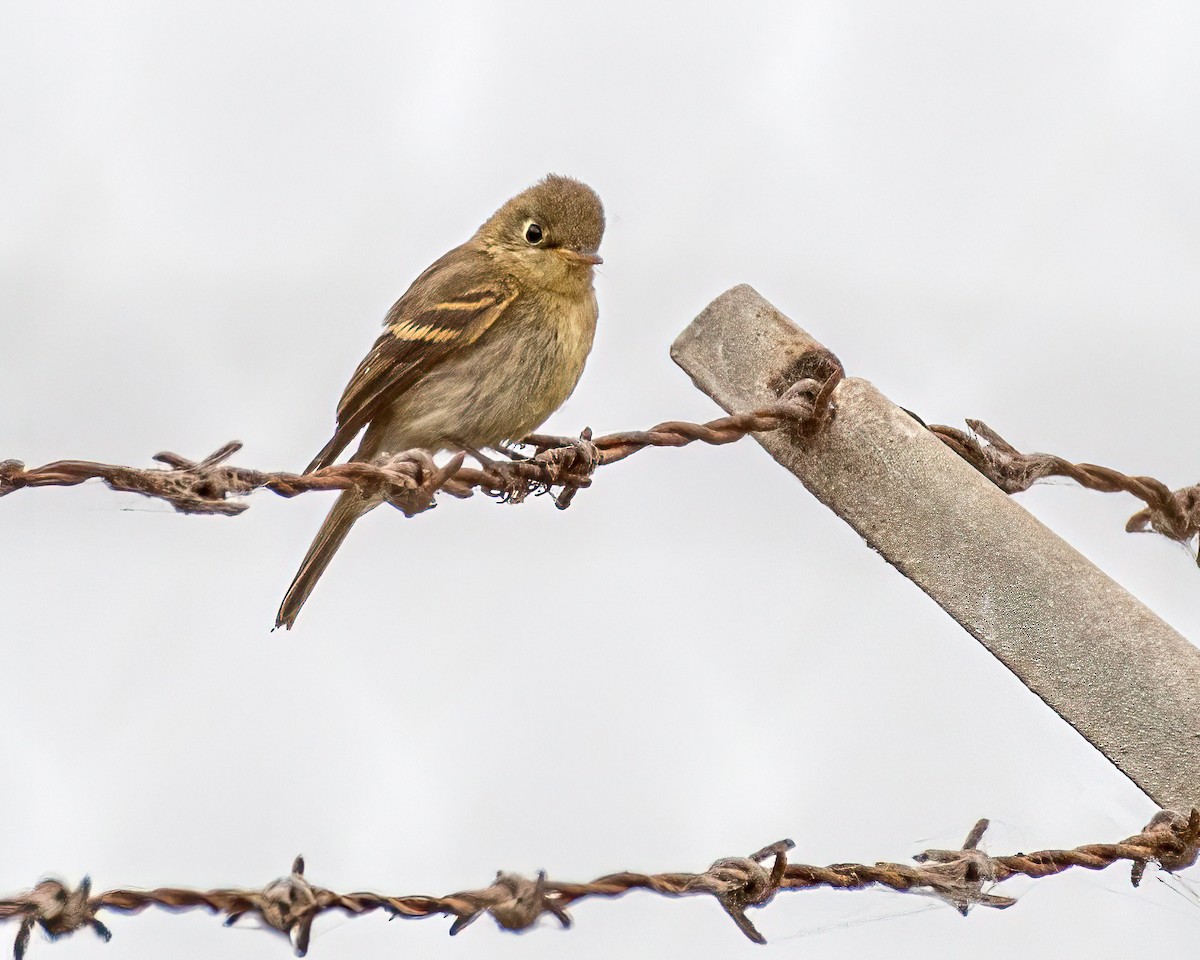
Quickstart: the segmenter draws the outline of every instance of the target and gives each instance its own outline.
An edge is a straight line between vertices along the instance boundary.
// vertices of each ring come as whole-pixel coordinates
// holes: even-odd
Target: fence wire
[[[525,931],[549,914],[565,929],[573,924],[567,908],[586,898],[616,898],[638,888],[669,898],[711,896],[747,938],[759,944],[767,942],[745,913],[748,909],[766,907],[778,893],[825,887],[855,891],[878,885],[903,893],[916,892],[936,896],[965,915],[973,905],[1007,909],[1017,901],[990,890],[1016,874],[1038,879],[1075,867],[1100,871],[1120,861],[1131,861],[1131,883],[1136,887],[1151,862],[1170,874],[1194,866],[1200,853],[1200,809],[1186,815],[1160,810],[1142,831],[1119,842],[993,857],[978,849],[989,821],[979,820],[959,850],[931,849],[915,856],[912,864],[881,862],[872,865],[847,863],[819,866],[787,862],[793,841],[781,840],[748,856],[719,859],[702,873],[614,873],[583,884],[549,881],[543,871],[535,879],[501,871],[489,886],[443,896],[389,895],[367,892],[341,894],[312,884],[306,877],[304,859],[297,856],[290,873],[260,889],[117,889],[93,895],[87,877],[74,889],[57,880],[45,880],[28,891],[0,900],[0,920],[18,920],[14,960],[23,960],[34,927],[40,927],[52,940],[89,927],[107,942],[112,934],[96,914],[103,910],[134,914],[154,905],[174,911],[203,908],[225,916],[227,926],[250,914],[289,938],[298,957],[307,954],[313,920],[331,910],[358,917],[381,909],[392,918],[416,919],[442,915],[455,917],[448,932],[453,936],[487,913],[502,930]]]
[[[262,488],[288,498],[312,491],[357,488],[367,495],[381,497],[410,517],[431,508],[438,492],[465,499],[478,490],[509,502],[520,502],[532,495],[559,489],[554,501],[565,510],[578,490],[591,485],[593,472],[600,466],[617,462],[648,446],[683,446],[698,440],[711,444],[733,443],[753,431],[769,431],[804,419],[808,410],[794,401],[750,413],[727,417],[702,424],[671,420],[644,431],[617,433],[594,439],[586,429],[579,439],[533,435],[524,441],[538,449],[534,456],[509,462],[484,461],[479,468],[464,467],[465,453],[459,453],[440,466],[426,450],[410,450],[372,462],[350,462],[325,467],[308,474],[258,471],[225,463],[242,445],[234,440],[198,462],[173,453],[158,453],[153,459],[168,465],[168,469],[144,469],[85,461],[58,461],[31,470],[15,459],[0,462],[0,497],[27,487],[74,485],[97,478],[116,491],[136,493],[166,501],[181,513],[237,515],[249,507],[247,502],[232,499]]]
[[[249,507],[243,497],[261,488],[288,498],[312,491],[359,489],[365,496],[381,498],[410,517],[433,507],[438,492],[462,499],[481,491],[505,502],[523,502],[528,496],[550,493],[560,510],[568,507],[578,491],[591,485],[595,471],[649,447],[682,447],[697,441],[717,446],[735,442],[750,434],[789,428],[810,436],[837,413],[833,392],[843,376],[839,362],[830,355],[822,358],[835,372],[822,382],[806,378],[785,392],[780,401],[757,410],[701,423],[669,420],[644,431],[629,431],[593,438],[589,428],[578,439],[532,434],[522,444],[536,449],[533,455],[499,462],[475,453],[479,468],[465,467],[466,453],[458,453],[440,466],[426,450],[410,450],[371,461],[336,464],[305,474],[250,469],[225,462],[243,446],[234,440],[197,462],[167,451],[153,457],[167,468],[142,468],[68,459],[29,469],[19,460],[0,461],[0,498],[23,488],[76,485],[96,478],[114,490],[163,500],[181,513],[237,515]],[[1200,484],[1174,490],[1152,477],[1130,476],[1108,467],[1068,461],[1052,454],[1020,452],[981,420],[966,420],[971,432],[944,425],[926,426],[932,434],[1006,493],[1020,493],[1042,479],[1064,476],[1092,490],[1130,493],[1146,504],[1125,524],[1128,532],[1154,532],[1187,545],[1200,533]]]
[[[711,895],[749,940],[765,943],[745,911],[767,906],[778,892],[816,888],[862,889],[878,885],[898,891],[933,894],[965,914],[974,905],[1006,909],[1016,901],[990,890],[1016,874],[1038,879],[1075,867],[1099,871],[1120,861],[1132,862],[1131,881],[1136,887],[1150,862],[1171,873],[1193,866],[1200,855],[1200,810],[1187,816],[1162,810],[1141,832],[1116,843],[993,857],[978,848],[989,821],[980,820],[959,850],[927,850],[911,863],[835,864],[824,867],[787,862],[792,841],[782,840],[748,856],[719,859],[702,873],[615,873],[587,883],[567,883],[500,872],[489,886],[442,896],[339,893],[311,884],[298,857],[290,874],[259,889],[117,889],[93,895],[87,877],[74,889],[55,879],[0,901],[0,920],[19,921],[13,956],[22,960],[36,926],[53,939],[89,927],[106,940],[112,935],[98,916],[102,910],[136,914],[153,905],[176,911],[201,908],[224,915],[228,925],[249,914],[289,937],[299,957],[307,952],[313,920],[333,909],[355,917],[380,910],[395,918],[453,917],[452,936],[486,913],[505,930],[526,931],[547,914],[569,928],[568,907],[585,898],[615,898],[638,888],[668,897]],[[242,446],[232,441],[198,462],[169,452],[154,457],[166,467],[146,469],[85,461],[59,461],[29,470],[17,460],[0,461],[0,497],[28,487],[70,486],[99,478],[112,489],[161,499],[182,513],[239,514],[249,506],[242,498],[260,488],[288,498],[310,491],[354,488],[387,501],[410,517],[432,507],[439,492],[463,499],[479,491],[511,503],[548,492],[564,510],[579,490],[589,486],[596,470],[648,447],[732,443],[751,433],[790,429],[809,436],[836,414],[834,391],[843,374],[834,359],[834,372],[823,382],[803,380],[768,407],[703,423],[669,420],[650,429],[594,437],[586,429],[579,439],[535,435],[525,439],[535,454],[503,463],[479,456],[479,468],[466,467],[462,452],[440,465],[425,451],[411,450],[370,463],[341,463],[306,474],[252,470],[225,462]],[[1130,532],[1151,531],[1187,544],[1200,532],[1200,485],[1172,491],[1162,482],[1091,464],[1075,464],[1050,454],[1022,454],[981,421],[968,420],[971,433],[936,424],[927,429],[1006,493],[1016,493],[1047,477],[1063,476],[1093,490],[1129,492],[1146,504],[1126,524]]]
[[[1102,492],[1126,492],[1143,501],[1147,506],[1131,516],[1126,525],[1127,532],[1156,532],[1170,539],[1187,544],[1200,533],[1200,484],[1173,491],[1158,479],[1142,476],[1129,476],[1110,468],[1088,463],[1072,463],[1058,456],[1042,453],[1022,454],[983,421],[968,419],[969,433],[948,426],[934,425],[928,428],[951,449],[1008,494],[1022,492],[1038,481],[1052,477],[1066,477],[1087,488]]]

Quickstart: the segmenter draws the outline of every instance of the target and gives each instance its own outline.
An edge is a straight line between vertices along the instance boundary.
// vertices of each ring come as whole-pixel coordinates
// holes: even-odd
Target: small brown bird
[[[598,311],[592,280],[605,224],[602,202],[591,188],[571,178],[551,174],[504,204],[466,243],[448,252],[424,271],[385,316],[384,331],[352,377],[339,403],[336,432],[307,468],[309,472],[330,464],[365,426],[365,434],[352,460],[365,461],[410,449],[478,451],[521,439],[539,426],[573,393],[592,345]],[[348,489],[340,495],[309,549],[279,609],[275,625],[289,628],[355,521],[382,501]]]

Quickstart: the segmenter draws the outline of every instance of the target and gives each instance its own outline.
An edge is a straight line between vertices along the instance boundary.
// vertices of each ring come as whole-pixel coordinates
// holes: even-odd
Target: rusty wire
[[[1037,482],[1050,477],[1066,477],[1089,489],[1105,492],[1127,492],[1143,501],[1147,506],[1135,513],[1125,525],[1128,532],[1156,532],[1170,539],[1187,544],[1200,533],[1200,484],[1172,491],[1162,482],[1151,477],[1126,475],[1110,468],[1088,463],[1072,463],[1056,455],[1040,453],[1024,454],[1018,451],[994,430],[981,420],[967,420],[971,434],[942,424],[927,427],[952,450],[986,476],[1008,495],[1024,491]]]
[[[20,920],[13,955],[22,960],[35,925],[53,939],[90,927],[107,942],[112,935],[96,915],[103,910],[135,914],[153,906],[178,911],[201,907],[226,916],[226,926],[247,915],[255,915],[269,927],[288,936],[298,957],[307,953],[313,921],[324,912],[338,910],[354,917],[381,910],[393,918],[416,919],[440,915],[455,917],[448,932],[453,936],[486,913],[503,929],[520,932],[531,928],[546,914],[566,929],[573,923],[566,908],[587,897],[616,898],[638,888],[671,898],[706,894],[716,900],[745,936],[757,943],[767,942],[746,915],[746,909],[766,907],[779,892],[828,887],[845,890],[882,886],[900,892],[920,892],[936,896],[966,915],[972,905],[1007,908],[1017,901],[989,891],[991,887],[1017,875],[1038,879],[1076,867],[1100,871],[1120,861],[1132,862],[1131,881],[1136,887],[1150,862],[1171,873],[1193,866],[1200,855],[1200,810],[1192,809],[1190,816],[1160,810],[1141,832],[1118,842],[992,857],[978,848],[989,821],[979,820],[959,850],[928,850],[914,857],[914,864],[881,862],[873,865],[841,863],[823,867],[787,862],[791,840],[782,840],[746,857],[720,858],[702,873],[614,873],[584,884],[552,882],[541,872],[535,879],[500,871],[489,886],[439,897],[420,895],[393,896],[367,892],[339,894],[308,882],[303,858],[297,857],[289,874],[260,889],[117,889],[93,895],[87,877],[74,890],[58,880],[44,880],[29,891],[0,900],[0,920]]]
[[[553,492],[556,505],[565,510],[579,490],[591,485],[594,471],[649,447],[679,447],[698,441],[714,445],[733,443],[751,433],[789,428],[810,436],[835,415],[835,389],[845,376],[839,360],[823,349],[805,358],[799,369],[806,375],[770,406],[701,423],[668,420],[645,431],[630,431],[593,438],[589,429],[577,439],[533,434],[523,442],[537,450],[531,457],[504,462],[481,459],[480,468],[465,468],[463,452],[439,466],[427,451],[410,450],[369,462],[341,463],[306,474],[254,470],[225,463],[242,445],[233,440],[198,462],[167,451],[153,457],[167,467],[146,469],[70,459],[28,469],[18,460],[0,461],[0,497],[28,487],[75,485],[98,478],[112,489],[164,500],[181,513],[237,515],[249,507],[242,498],[259,488],[290,498],[309,491],[357,489],[365,496],[383,499],[410,517],[433,507],[438,492],[465,499],[478,490],[507,502],[521,502],[531,495]],[[1200,484],[1173,491],[1155,478],[1126,475],[1110,468],[1086,463],[1075,464],[1053,454],[1022,454],[981,420],[966,420],[971,432],[939,424],[926,428],[1006,493],[1018,493],[1049,477],[1067,477],[1092,490],[1130,493],[1147,504],[1125,524],[1129,532],[1152,531],[1187,545],[1200,531]]]
[[[593,439],[591,429],[585,429],[578,439],[535,434],[525,438],[522,445],[535,447],[533,456],[499,463],[476,453],[481,468],[464,468],[465,453],[458,453],[442,466],[425,450],[409,450],[371,462],[351,462],[328,466],[306,474],[258,471],[225,463],[242,445],[233,440],[198,462],[167,451],[153,457],[168,467],[145,469],[86,461],[58,461],[29,470],[18,460],[0,461],[0,497],[28,487],[76,485],[97,478],[116,491],[131,492],[166,501],[180,513],[237,515],[249,505],[235,499],[262,488],[288,498],[313,490],[358,489],[364,496],[381,498],[410,517],[433,507],[438,491],[459,498],[469,498],[477,489],[507,502],[521,502],[529,496],[560,488],[554,499],[560,510],[568,507],[577,491],[590,485],[592,475],[599,466],[618,462],[647,447],[678,447],[701,441],[715,446],[735,442],[750,433],[789,427],[811,435],[831,414],[833,389],[845,377],[840,362],[826,351],[814,351],[807,366],[822,379],[801,378],[778,402],[756,411],[724,417],[703,424],[670,420],[646,430],[615,433]]]
[[[614,463],[650,446],[679,447],[698,441],[716,445],[734,442],[752,432],[772,430],[812,418],[813,401],[797,395],[755,412],[728,416],[702,424],[670,420],[648,430],[617,433],[593,439],[588,429],[578,439],[533,435],[524,441],[538,450],[532,457],[505,462],[484,461],[479,469],[464,467],[465,453],[457,454],[440,466],[427,451],[410,450],[372,462],[349,462],[322,468],[308,474],[259,471],[225,463],[242,445],[234,440],[198,462],[173,453],[158,453],[154,458],[168,467],[144,469],[86,461],[60,461],[29,469],[17,460],[0,461],[0,497],[28,487],[74,485],[98,478],[112,489],[164,500],[181,513],[235,515],[247,509],[248,503],[233,499],[262,488],[288,498],[310,491],[358,488],[365,496],[380,497],[410,517],[431,508],[438,491],[459,498],[469,498],[477,489],[509,502],[520,502],[530,495],[560,488],[554,502],[565,510],[578,490],[591,485],[591,476],[599,466]]]

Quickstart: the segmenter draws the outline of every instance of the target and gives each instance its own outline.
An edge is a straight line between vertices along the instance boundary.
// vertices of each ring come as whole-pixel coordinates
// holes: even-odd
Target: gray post
[[[756,435],[756,439],[821,501],[849,523],[875,550],[924,591],[1161,806],[1183,810],[1200,805],[1200,651],[892,403],[864,379],[846,379],[833,394],[837,412],[829,428],[803,445],[785,429]],[[729,412],[752,410],[776,400],[800,354],[821,346],[750,287],[743,284],[718,297],[677,338],[670,353],[699,387]]]

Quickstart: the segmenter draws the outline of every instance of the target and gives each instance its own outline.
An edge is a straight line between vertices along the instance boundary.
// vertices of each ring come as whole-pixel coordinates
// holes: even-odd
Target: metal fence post
[[[757,441],[888,561],[924,591],[1161,806],[1182,809],[1200,805],[1200,651],[864,380],[847,379],[836,389],[834,422],[816,438],[803,443],[784,429],[756,435]],[[729,412],[751,410],[776,400],[799,356],[820,345],[745,284],[718,296],[676,339],[671,355],[700,388]]]

